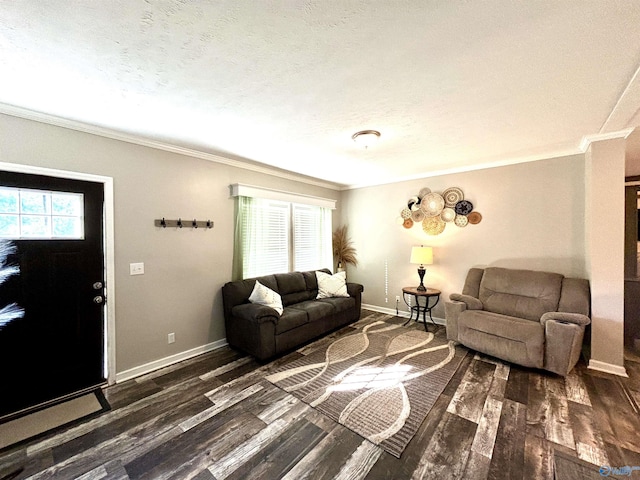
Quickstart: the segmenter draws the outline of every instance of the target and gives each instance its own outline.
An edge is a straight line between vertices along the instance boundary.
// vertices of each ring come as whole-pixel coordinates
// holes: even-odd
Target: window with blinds
[[[322,227],[321,208],[312,206],[298,205],[292,204],[293,213],[293,237],[294,241],[293,256],[293,270],[304,271],[329,267],[332,265],[322,265]]]
[[[243,271],[245,277],[252,277],[288,271],[289,261],[289,250],[290,210],[289,203],[257,199],[250,199],[251,201],[244,203],[243,213],[244,233],[242,241],[243,245]]]
[[[331,231],[331,211],[326,208],[267,199],[240,197],[238,207],[238,225],[242,247],[240,254],[242,261],[242,278],[248,278],[281,272],[313,270],[321,268],[331,268],[332,264]]]

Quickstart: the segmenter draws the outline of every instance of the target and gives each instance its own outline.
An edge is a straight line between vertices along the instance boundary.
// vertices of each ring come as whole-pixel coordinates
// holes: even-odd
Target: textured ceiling
[[[17,107],[208,154],[276,167],[341,185],[368,185],[487,165],[529,160],[579,152],[583,137],[617,132],[640,125],[640,2],[636,0],[522,0],[435,1],[420,0],[216,1],[68,0],[2,0],[0,10],[0,112]],[[354,131],[374,128],[382,133],[379,144],[364,151],[350,139]]]

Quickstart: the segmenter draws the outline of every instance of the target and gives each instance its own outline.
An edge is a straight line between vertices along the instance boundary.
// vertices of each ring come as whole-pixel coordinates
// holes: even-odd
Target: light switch
[[[130,275],[143,275],[144,273],[144,263],[130,263]]]

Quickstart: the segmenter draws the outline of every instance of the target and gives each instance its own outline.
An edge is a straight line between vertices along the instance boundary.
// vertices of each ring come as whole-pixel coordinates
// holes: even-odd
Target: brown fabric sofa
[[[359,284],[346,282],[348,297],[339,297],[316,299],[318,292],[318,285],[315,271],[306,271],[270,275],[226,283],[222,289],[227,342],[233,347],[254,356],[260,360],[266,360],[295,348],[315,338],[359,319],[361,311],[361,295],[364,287]],[[281,316],[273,308],[248,302],[256,281],[281,295],[284,309]],[[327,268],[319,271],[332,274]]]
[[[447,337],[477,351],[528,367],[540,368],[565,376],[572,370],[580,357],[585,328],[590,322],[590,290],[588,280],[565,277],[561,274],[548,272],[489,267],[469,269],[462,293],[453,293],[445,304],[445,310]]]

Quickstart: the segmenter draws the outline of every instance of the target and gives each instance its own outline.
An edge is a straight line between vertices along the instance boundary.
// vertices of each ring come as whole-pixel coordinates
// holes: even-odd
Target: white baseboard
[[[382,307],[374,305],[364,304],[360,306],[364,309],[386,314],[391,315],[398,316],[404,318],[410,318],[410,313],[406,310],[400,308],[397,314],[395,308]],[[439,325],[446,325],[445,319],[433,317],[434,322]],[[426,322],[430,323],[429,318]]]
[[[120,383],[154,371],[194,357],[228,345],[226,339],[222,339],[215,342],[167,357],[121,372],[116,373],[115,383]],[[361,308],[381,313],[392,315],[396,316],[396,310],[389,308],[366,304],[362,304]],[[399,310],[398,316],[407,319],[410,317],[409,312],[405,310]],[[434,322],[439,325],[446,325],[446,320],[437,317],[433,317]]]
[[[116,384],[154,371],[160,368],[166,367],[174,364],[197,356],[223,347],[228,344],[225,338],[206,345],[182,352],[127,370],[122,372],[116,373]]]
[[[623,377],[628,378],[628,375],[624,366],[615,365],[600,361],[596,360],[590,359],[588,365],[589,369],[595,370],[611,374]]]

